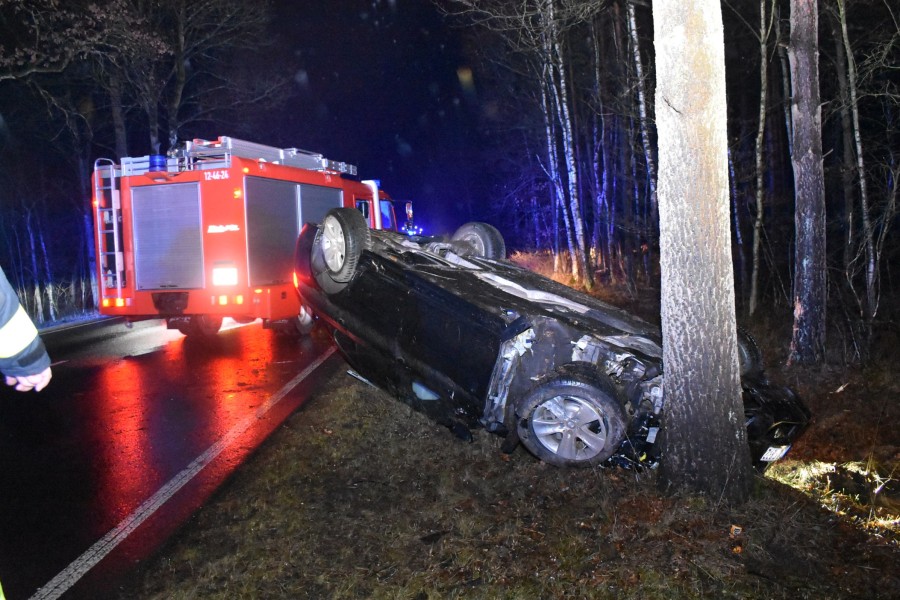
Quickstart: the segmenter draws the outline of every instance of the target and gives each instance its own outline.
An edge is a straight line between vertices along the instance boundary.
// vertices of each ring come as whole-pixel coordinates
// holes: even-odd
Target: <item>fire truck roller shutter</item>
[[[245,193],[250,284],[256,286],[290,283],[293,266],[293,251],[302,223],[312,219],[322,219],[329,208],[340,206],[342,193],[340,189],[255,177],[247,177],[245,183]]]
[[[136,286],[141,290],[202,288],[204,283],[202,235],[199,185],[195,182],[154,186],[139,186],[132,189],[133,231]]]
[[[342,206],[342,190],[328,187],[305,184],[301,184],[301,200],[300,229],[306,223],[321,223],[328,211],[333,208],[337,208]],[[293,242],[296,243],[296,238],[299,233],[299,228]]]

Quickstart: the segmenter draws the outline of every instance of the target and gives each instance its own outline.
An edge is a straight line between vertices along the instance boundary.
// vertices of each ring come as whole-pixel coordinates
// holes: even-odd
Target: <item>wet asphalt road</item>
[[[292,339],[261,328],[259,323],[241,327],[227,320],[222,332],[208,340],[188,339],[157,321],[140,322],[130,330],[120,323],[87,324],[43,333],[54,364],[51,384],[41,393],[20,394],[1,385],[0,396],[0,579],[8,600],[27,598],[108,598],[135,565],[155,551],[283,420],[315,392],[317,384],[342,365],[325,336],[318,332],[308,339]]]

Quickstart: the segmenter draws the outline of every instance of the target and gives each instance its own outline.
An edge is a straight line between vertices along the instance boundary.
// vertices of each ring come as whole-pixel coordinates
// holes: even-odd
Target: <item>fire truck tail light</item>
[[[212,296],[211,299],[211,304],[221,306],[226,306],[230,304],[235,305],[244,305],[244,295],[238,295],[231,297],[224,295]]]
[[[215,267],[213,270],[213,285],[218,286],[230,286],[237,285],[238,281],[238,275],[237,268],[233,267]]]
[[[122,298],[117,298],[115,301],[116,307],[124,307],[125,305],[125,300]]]

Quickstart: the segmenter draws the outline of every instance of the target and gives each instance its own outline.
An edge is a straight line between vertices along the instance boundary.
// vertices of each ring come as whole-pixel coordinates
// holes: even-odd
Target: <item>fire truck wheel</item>
[[[187,323],[179,323],[178,328],[181,333],[187,336],[196,337],[204,337],[215,336],[221,327],[223,318],[209,315],[196,315],[191,317]]]
[[[467,242],[474,250],[474,256],[497,260],[506,258],[506,252],[505,243],[501,233],[496,228],[489,224],[481,222],[472,222],[462,225],[453,235],[451,240]]]
[[[363,249],[370,246],[370,238],[367,224],[362,214],[354,208],[337,208],[331,210],[326,214],[315,240],[311,259],[311,264],[316,280],[325,292],[331,294],[341,290],[353,279]]]

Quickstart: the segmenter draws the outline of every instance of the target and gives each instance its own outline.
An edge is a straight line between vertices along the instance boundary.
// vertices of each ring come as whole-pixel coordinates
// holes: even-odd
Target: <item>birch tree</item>
[[[651,123],[648,114],[645,88],[646,80],[644,75],[635,15],[635,6],[633,1],[628,1],[627,6],[627,17],[633,52],[633,59],[636,76],[636,81],[641,138],[647,172],[647,181],[649,189],[650,217],[650,229],[657,227],[658,218],[657,195],[657,183],[656,162],[654,156],[654,150],[651,144],[650,127]]]
[[[569,83],[566,74],[568,70],[560,25],[557,19],[555,4],[556,0],[544,0],[540,3],[539,34],[543,40],[543,52],[540,56],[544,64],[545,82],[553,99],[554,114],[560,130],[559,141],[562,147],[567,188],[562,210],[568,221],[574,243],[570,243],[572,275],[575,281],[581,281],[588,290],[592,287],[592,279],[586,256],[586,241],[584,233],[584,221],[582,217],[579,181],[579,172],[577,167],[573,121],[570,105]],[[556,140],[549,140],[548,144],[557,144]]]
[[[862,230],[862,246],[864,250],[861,254],[865,276],[865,290],[863,306],[863,313],[869,328],[877,310],[876,289],[876,265],[874,231],[870,206],[867,175],[866,171],[860,122],[856,63],[848,32],[845,0],[836,0],[838,19],[847,70],[847,88],[856,165]],[[851,271],[847,272],[848,279],[852,278]]]
[[[573,24],[585,24],[603,6],[603,2],[581,2],[574,0],[528,0],[518,3],[511,3],[500,0],[453,0],[458,14],[502,37],[511,51],[524,57],[531,66],[531,80],[537,82],[540,114],[542,119],[545,144],[543,167],[550,181],[550,186],[564,223],[572,278],[590,289],[593,274],[588,267],[586,230],[582,208],[583,178],[577,155],[578,142],[575,129],[573,84],[570,78],[571,68],[565,36]]]
[[[839,92],[842,141],[845,238],[843,258],[844,289],[852,296],[854,305],[848,316],[853,346],[858,358],[864,360],[868,358],[880,307],[882,278],[886,273],[884,245],[892,230],[892,224],[897,212],[896,174],[898,170],[896,159],[897,135],[896,116],[900,110],[900,89],[895,76],[900,55],[900,9],[886,2],[866,5],[866,17],[874,23],[859,40],[851,40],[848,7],[845,0],[834,0],[832,17],[836,48],[835,59]]]
[[[613,212],[610,200],[609,172],[608,167],[611,161],[609,145],[605,141],[607,131],[604,100],[602,44],[602,25],[593,18],[590,23],[591,57],[594,86],[591,102],[592,114],[591,121],[590,154],[592,158],[591,180],[593,184],[594,220],[593,246],[597,256],[597,261],[612,278],[613,272],[611,268],[612,248],[611,224],[613,223]]]
[[[764,145],[767,105],[768,81],[768,39],[772,29],[774,10],[766,7],[773,0],[760,0],[759,7],[760,13],[758,34],[760,67],[759,72],[760,85],[759,106],[759,119],[755,145],[755,187],[756,209],[753,227],[752,252],[752,265],[748,313],[754,315],[759,303],[759,283],[761,258],[760,251],[763,236],[764,212]]]
[[[666,386],[665,434],[660,483],[670,489],[682,487],[739,502],[748,498],[751,466],[744,424],[737,351],[733,277],[730,246],[724,52],[721,10],[718,0],[700,0],[688,4],[677,0],[655,0],[653,7],[657,83],[655,104],[659,142],[659,199],[662,285],[661,292],[663,346]]]

